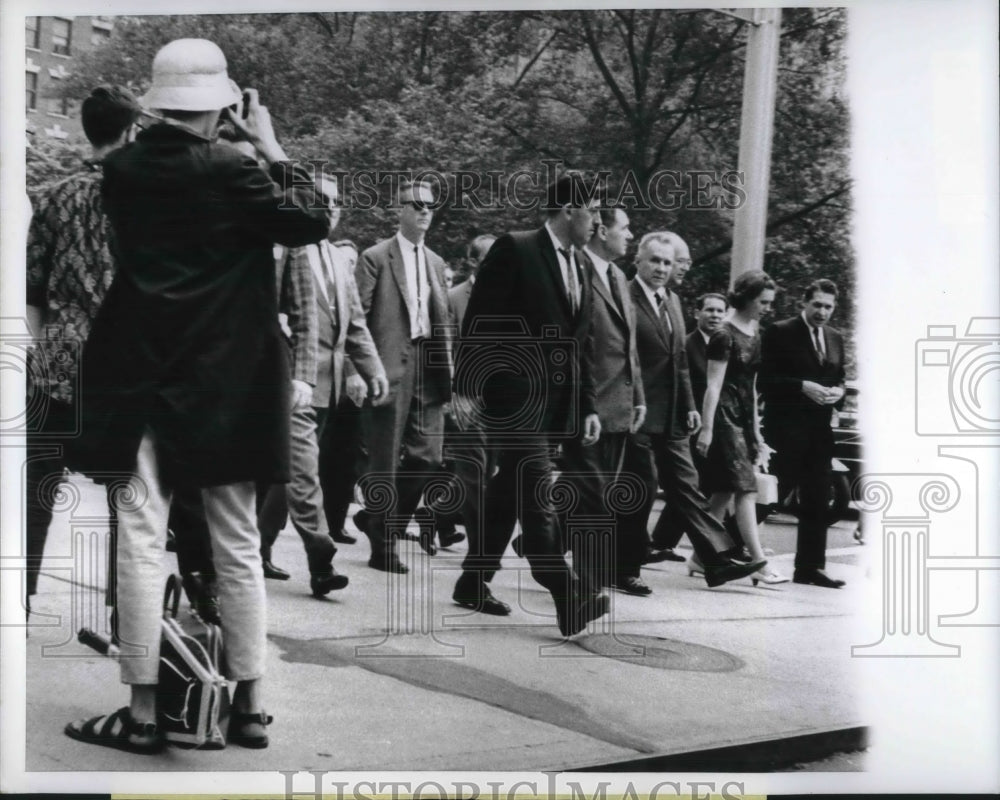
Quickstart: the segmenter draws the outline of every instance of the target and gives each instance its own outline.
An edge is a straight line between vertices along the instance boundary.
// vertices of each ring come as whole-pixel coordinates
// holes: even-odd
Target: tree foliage
[[[123,83],[140,92],[147,88],[154,52],[169,40],[186,36],[210,38],[226,52],[231,76],[242,86],[255,86],[274,117],[280,138],[292,157],[321,160],[353,177],[366,170],[434,169],[442,175],[454,200],[464,172],[485,176],[475,202],[462,209],[452,202],[438,212],[429,242],[449,260],[458,261],[470,236],[538,224],[537,214],[506,204],[485,188],[489,171],[501,171],[508,177],[524,169],[544,176],[546,158],[585,170],[607,171],[611,195],[625,191],[635,234],[669,227],[689,241],[695,261],[684,293],[689,299],[728,282],[733,209],[725,204],[707,204],[692,189],[700,181],[711,199],[725,189],[718,176],[736,170],[748,24],[711,10],[617,9],[586,11],[247,14],[117,18],[110,43],[87,56],[65,88],[77,99],[99,82]],[[778,92],[769,205],[766,268],[786,291],[778,295],[778,314],[791,312],[804,286],[815,277],[832,277],[843,288],[849,318],[855,286],[851,245],[847,107],[843,92],[845,17],[844,9],[796,8],[783,10]],[[382,201],[376,208],[346,208],[339,233],[366,246],[393,232],[393,216]],[[663,170],[678,174],[680,182],[668,208],[651,202],[649,181]]]

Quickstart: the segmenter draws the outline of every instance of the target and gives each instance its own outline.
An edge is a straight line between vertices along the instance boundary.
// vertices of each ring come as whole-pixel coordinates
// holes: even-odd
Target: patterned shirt
[[[27,248],[26,304],[42,308],[43,332],[40,344],[41,358],[36,367],[34,386],[59,401],[71,403],[77,383],[79,359],[94,320],[111,284],[115,268],[108,246],[108,223],[103,212],[101,196],[101,171],[98,165],[88,164],[87,170],[61,181],[41,195],[33,198],[34,213],[30,224]]]

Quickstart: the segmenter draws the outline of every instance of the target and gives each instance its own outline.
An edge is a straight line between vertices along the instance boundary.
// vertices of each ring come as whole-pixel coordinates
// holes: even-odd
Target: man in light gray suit
[[[413,516],[427,481],[441,470],[443,435],[443,405],[450,400],[452,370],[449,329],[450,319],[443,271],[446,263],[423,243],[433,217],[434,194],[429,184],[401,181],[397,202],[399,225],[396,235],[362,252],[356,270],[356,282],[369,329],[385,367],[390,388],[385,405],[366,404],[362,411],[362,435],[367,451],[367,468],[360,481],[367,506],[354,520],[368,537],[371,545],[370,567],[389,572],[404,573],[409,571],[396,554],[395,536],[405,531],[406,522]],[[421,537],[433,536],[433,528],[421,526]],[[391,484],[390,501],[384,502],[386,482]],[[422,540],[421,545],[430,553],[431,542]],[[387,517],[392,517],[393,531],[387,530]]]

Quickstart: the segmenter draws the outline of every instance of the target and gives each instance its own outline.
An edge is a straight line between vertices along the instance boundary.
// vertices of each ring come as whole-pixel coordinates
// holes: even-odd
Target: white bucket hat
[[[180,39],[169,43],[160,49],[154,59],[152,67],[153,80],[150,89],[139,101],[148,109],[157,109],[195,111],[211,111],[221,109],[240,102],[240,92],[234,83],[228,79],[226,58],[220,48],[212,42],[204,39]]]

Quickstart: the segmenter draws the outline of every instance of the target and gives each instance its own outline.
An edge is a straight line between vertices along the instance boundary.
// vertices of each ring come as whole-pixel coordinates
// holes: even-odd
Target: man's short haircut
[[[696,310],[700,311],[703,310],[705,303],[710,299],[715,299],[719,300],[723,303],[724,307],[728,307],[729,303],[727,299],[723,294],[715,292],[709,292],[703,294],[696,299]]]
[[[415,180],[404,176],[400,181],[397,197],[397,202],[404,193],[418,187],[422,187],[426,188],[432,197],[436,197],[433,184],[429,181],[425,179]]]
[[[758,270],[752,270],[741,273],[735,280],[732,288],[728,294],[729,302],[735,310],[741,310],[768,289],[776,290],[776,284],[765,272]]]
[[[141,113],[140,105],[134,95],[125,87],[114,85],[103,85],[93,89],[89,96],[83,101],[81,109],[81,120],[84,133],[93,147],[101,147],[115,143],[135,121]]]
[[[336,248],[345,247],[349,247],[355,250],[355,252],[360,252],[358,247],[354,241],[350,239],[341,239],[332,243],[332,246]]]
[[[674,248],[675,244],[671,233],[664,231],[654,231],[645,234],[640,240],[638,247],[636,256],[637,260],[643,258],[651,244],[655,243],[668,245]]]
[[[626,212],[625,208],[621,206],[601,206],[600,213],[601,223],[607,227],[613,226],[617,221],[617,212],[619,211]]]
[[[804,293],[804,301],[809,302],[816,293],[822,293],[832,295],[836,301],[839,294],[837,286],[833,281],[824,278],[815,280],[808,285]]]
[[[566,172],[547,187],[546,202],[544,209],[550,217],[567,205],[574,208],[584,208],[591,200],[600,199],[599,188],[594,180],[588,178],[581,172],[573,170]]]
[[[472,259],[478,263],[487,253],[497,237],[491,234],[482,234],[477,236],[469,243],[468,250],[468,258]]]

